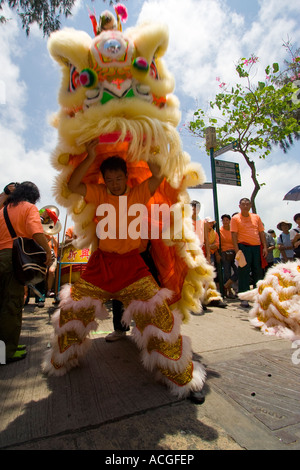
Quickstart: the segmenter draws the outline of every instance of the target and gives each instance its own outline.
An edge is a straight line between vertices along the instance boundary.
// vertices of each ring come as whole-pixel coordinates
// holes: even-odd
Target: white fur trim
[[[78,301],[73,300],[70,294],[70,285],[64,285],[60,292],[60,309],[55,312],[52,318],[52,323],[56,334],[59,335],[63,334],[67,331],[73,330],[82,338],[88,335],[89,332],[97,329],[98,325],[98,320],[108,319],[109,315],[106,309],[101,301],[97,299],[93,299],[90,297],[85,297]],[[68,322],[64,325],[60,327],[60,311],[61,309],[66,310],[71,309],[75,312],[84,308],[90,308],[95,307],[95,320],[91,322],[85,327],[80,320],[72,320]]]
[[[265,278],[257,283],[257,288],[243,293],[239,294],[240,299],[253,301],[253,307],[249,313],[249,318],[252,325],[261,329],[262,332],[267,335],[274,335],[280,338],[288,339],[292,341],[300,337],[300,280],[299,261],[294,262],[280,263],[275,265],[267,271]]]
[[[43,372],[49,375],[53,375],[60,376],[64,375],[71,369],[78,366],[79,364],[78,358],[86,354],[90,348],[92,344],[92,340],[86,337],[81,344],[74,344],[62,353],[60,353],[58,343],[58,339],[56,335],[52,337],[52,347],[45,355],[44,360],[42,364],[42,368]],[[62,366],[56,369],[52,364],[51,360],[53,360],[56,364]]]
[[[160,372],[157,373],[157,380],[158,380],[166,384],[170,390],[171,394],[179,398],[183,398],[188,396],[191,391],[201,391],[205,383],[206,376],[206,372],[204,367],[201,363],[193,361],[193,377],[191,381],[187,385],[183,386],[179,386],[177,385],[167,378]]]
[[[162,354],[155,350],[149,353],[147,349],[145,348],[142,353],[141,356],[142,361],[145,368],[151,371],[158,367],[167,368],[171,371],[177,373],[184,371],[188,365],[192,358],[191,341],[189,337],[183,336],[182,339],[182,353],[181,357],[177,360],[171,359],[162,355]]]

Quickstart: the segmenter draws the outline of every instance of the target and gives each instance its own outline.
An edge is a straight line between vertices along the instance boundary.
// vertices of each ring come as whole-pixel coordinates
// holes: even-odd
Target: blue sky
[[[166,64],[175,77],[176,84],[175,93],[181,102],[182,120],[179,128],[184,148],[190,155],[192,161],[201,162],[208,181],[211,181],[210,161],[197,139],[186,132],[184,124],[190,120],[197,107],[207,108],[207,104],[219,91],[216,77],[227,83],[235,83],[234,65],[240,57],[248,57],[253,53],[260,58],[258,76],[268,63],[284,60],[285,52],[282,43],[289,38],[293,44],[300,46],[300,5],[298,0],[284,2],[278,0],[159,0],[129,0],[122,2],[127,6],[129,18],[123,29],[146,19],[160,20],[168,25],[170,36],[169,48],[165,56]],[[40,187],[41,197],[38,207],[55,203],[51,189],[56,172],[50,165],[50,155],[56,144],[56,131],[48,124],[49,116],[58,110],[57,97],[60,84],[60,71],[47,52],[47,39],[43,37],[37,28],[33,27],[28,39],[15,15],[9,10],[6,15],[13,19],[5,25],[0,25],[1,48],[0,53],[0,156],[1,160],[0,189],[11,181],[32,180]],[[300,142],[286,156],[277,147],[266,160],[255,159],[260,182],[265,183],[256,199],[257,209],[267,229],[274,228],[281,219],[292,221],[294,213],[300,212],[299,203],[282,201],[287,190],[299,184],[300,164]],[[239,163],[242,177],[242,187],[218,185],[219,214],[238,211],[238,202],[241,197],[249,197],[253,189],[249,170],[239,154],[228,152],[219,158]],[[98,15],[109,6],[100,0],[93,1],[78,1],[71,17],[63,22],[63,26],[84,30],[93,36],[87,8],[95,9]],[[191,190],[191,197],[202,202],[202,216],[214,216],[212,190]],[[60,207],[62,223],[65,216],[65,210]]]

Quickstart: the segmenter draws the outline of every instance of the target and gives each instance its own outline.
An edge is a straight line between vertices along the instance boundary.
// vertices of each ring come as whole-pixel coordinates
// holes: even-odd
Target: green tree
[[[280,74],[279,65],[275,63],[265,69],[265,81],[254,82],[252,74],[255,78],[258,58],[252,55],[249,59],[241,58],[235,69],[241,81],[230,88],[224,82],[220,82],[219,86],[222,90],[210,104],[210,112],[208,116],[201,108],[194,113],[194,119],[188,125],[189,130],[195,135],[202,138],[203,146],[205,142],[205,131],[208,126],[215,126],[218,149],[236,140],[238,144],[235,150],[243,156],[250,169],[254,187],[251,197],[252,211],[256,213],[255,199],[262,184],[259,184],[254,157],[266,158],[271,150],[271,145],[282,141],[291,134],[300,131],[299,123],[293,114],[299,107],[300,100],[294,99],[295,93],[295,86],[291,81],[279,84],[278,79]],[[214,110],[218,110],[217,115],[212,114]]]
[[[279,86],[283,85],[289,82],[294,83],[299,90],[299,91],[294,94],[294,100],[300,97],[300,48],[295,48],[288,39],[283,43],[283,47],[285,48],[288,55],[288,59],[284,60],[284,64],[285,68],[278,81]],[[295,132],[287,136],[284,140],[279,142],[280,146],[285,154],[289,149],[296,139],[296,141],[300,140],[300,133],[296,131]],[[294,116],[300,124],[300,105],[294,112]]]
[[[6,3],[12,10],[16,10],[22,22],[22,28],[26,30],[26,35],[29,35],[31,26],[36,23],[43,32],[43,36],[49,36],[51,32],[60,29],[61,24],[60,19],[63,14],[66,17],[70,16],[75,0],[0,0],[0,11]],[[4,23],[9,20],[9,19],[0,14],[0,23]],[[109,5],[111,5],[118,2],[120,0],[109,0]]]

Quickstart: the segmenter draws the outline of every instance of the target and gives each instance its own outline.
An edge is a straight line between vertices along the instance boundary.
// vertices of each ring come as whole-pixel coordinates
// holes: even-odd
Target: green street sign
[[[214,157],[216,157],[228,151],[233,150],[238,147],[238,141],[236,140],[218,150],[214,152]]]
[[[222,161],[220,160],[215,160],[216,178],[216,184],[225,184],[241,186],[241,179],[239,167],[238,163]]]

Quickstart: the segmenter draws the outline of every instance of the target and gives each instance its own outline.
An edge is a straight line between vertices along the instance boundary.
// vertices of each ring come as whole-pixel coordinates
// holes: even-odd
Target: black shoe
[[[247,300],[242,300],[240,304],[241,307],[244,308],[250,308],[250,305]]]
[[[227,306],[227,304],[221,300],[214,300],[209,303],[210,306],[213,306],[221,308],[226,308]]]
[[[192,402],[199,405],[204,403],[205,401],[205,396],[202,391],[191,391],[189,396],[188,397]]]

